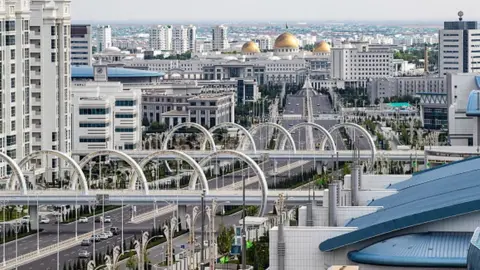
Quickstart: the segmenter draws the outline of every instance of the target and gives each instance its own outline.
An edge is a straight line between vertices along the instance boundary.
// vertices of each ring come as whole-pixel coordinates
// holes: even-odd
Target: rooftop
[[[164,76],[164,73],[158,72],[147,71],[135,69],[123,68],[111,67],[107,67],[107,73],[109,78],[124,78],[147,77],[160,77]],[[86,78],[94,78],[94,73],[93,66],[71,66],[71,77],[79,79]]]
[[[409,234],[391,238],[374,244],[357,251],[353,251],[348,254],[348,258],[353,262],[365,264],[383,265],[405,267],[457,267],[466,268],[467,264],[467,253],[473,232],[429,232],[427,233]]]
[[[347,223],[346,227],[357,227],[355,231],[326,240],[320,244],[320,250],[329,251],[379,236],[411,227],[456,216],[472,213],[480,210],[480,158],[472,158],[437,167],[415,174],[410,179],[391,186],[392,189],[397,189],[398,193],[371,202],[370,206],[380,206],[384,207],[376,212],[353,219]]]

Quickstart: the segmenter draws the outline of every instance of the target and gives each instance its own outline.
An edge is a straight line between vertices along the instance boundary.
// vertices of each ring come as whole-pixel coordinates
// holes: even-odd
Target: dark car
[[[110,229],[110,233],[111,231],[113,235],[117,235],[120,234],[120,229],[117,227],[111,227]]]

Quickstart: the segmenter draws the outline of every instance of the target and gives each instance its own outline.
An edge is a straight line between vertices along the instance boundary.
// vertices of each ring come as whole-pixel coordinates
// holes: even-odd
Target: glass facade
[[[425,109],[424,107],[424,127],[425,129],[434,130],[440,130],[448,127],[448,108],[430,108],[426,107]]]

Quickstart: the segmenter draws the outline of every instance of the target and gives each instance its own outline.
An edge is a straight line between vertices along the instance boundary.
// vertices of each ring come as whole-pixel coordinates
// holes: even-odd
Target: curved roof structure
[[[291,48],[298,49],[299,47],[297,38],[292,34],[288,32],[285,32],[277,37],[275,41],[274,46],[275,49],[284,48]]]
[[[476,117],[480,116],[480,90],[472,90],[469,95],[467,103],[466,111],[466,115],[468,116],[472,116]]]
[[[260,52],[260,50],[257,44],[253,41],[248,41],[243,45],[241,50],[243,54],[258,53]]]
[[[331,50],[330,46],[327,42],[322,40],[322,41],[319,42],[315,44],[313,51],[315,53],[329,53]]]
[[[107,72],[109,78],[127,78],[150,77],[160,77],[164,75],[164,73],[133,69],[124,68],[108,67]],[[71,77],[75,79],[90,78],[94,78],[94,73],[93,66],[71,66]]]
[[[407,267],[445,267],[466,268],[467,264],[467,254],[473,232],[429,232],[428,233],[410,234],[400,236],[388,239],[374,244],[360,250],[348,253],[348,258],[354,262],[366,264]]]
[[[355,231],[329,239],[321,243],[319,248],[323,251],[330,251],[338,248],[397,231],[422,224],[480,211],[480,158],[473,158],[432,169],[414,175],[411,179],[391,187],[397,187],[398,193],[373,201],[370,205],[384,207],[376,212],[353,219],[347,223],[346,227],[358,227]]]

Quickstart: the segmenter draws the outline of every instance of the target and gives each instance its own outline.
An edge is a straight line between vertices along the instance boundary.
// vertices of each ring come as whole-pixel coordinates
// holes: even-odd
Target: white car
[[[104,223],[111,223],[112,221],[110,216],[105,216],[104,221]]]
[[[82,217],[80,218],[79,218],[78,222],[81,223],[88,223],[88,218],[86,217]]]
[[[49,218],[45,217],[41,217],[41,220],[38,222],[41,224],[49,224],[50,220]]]
[[[21,224],[25,224],[30,223],[30,217],[31,216],[27,215],[23,217],[22,216],[21,223]]]
[[[79,258],[90,258],[90,252],[89,252],[86,250],[81,250],[78,255]]]
[[[113,233],[111,231],[107,231],[103,233],[106,234],[108,237],[109,238],[113,237]]]
[[[100,233],[102,234],[99,234],[101,240],[106,240],[110,237],[105,233]]]

